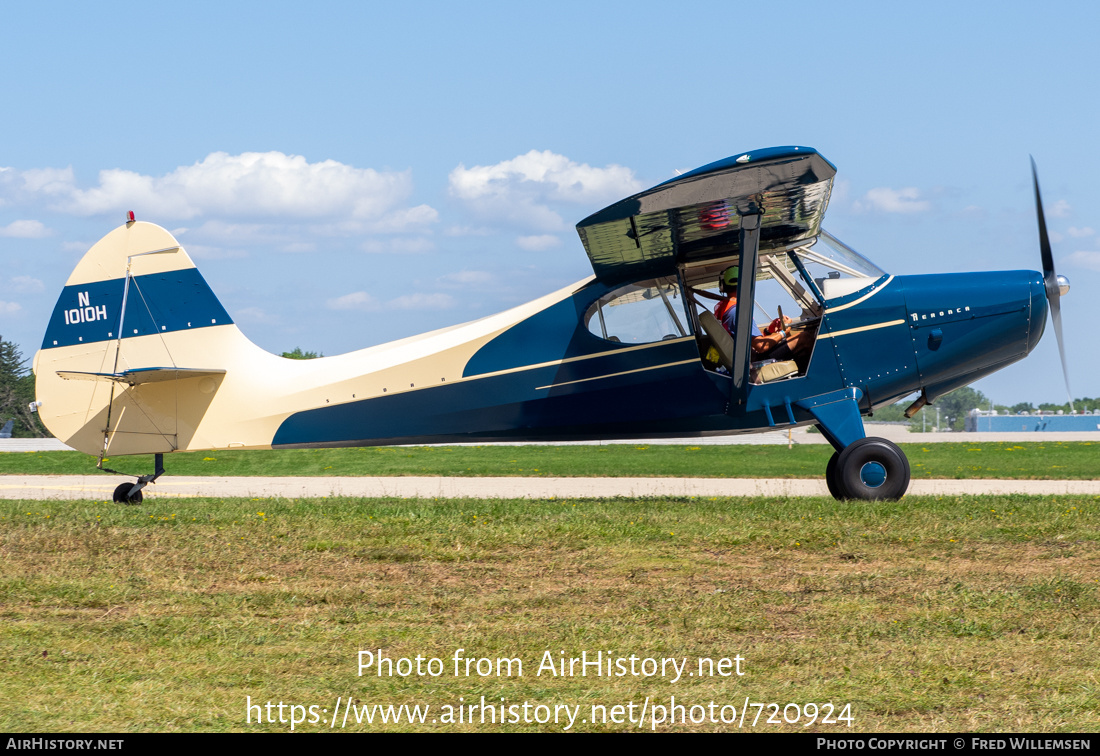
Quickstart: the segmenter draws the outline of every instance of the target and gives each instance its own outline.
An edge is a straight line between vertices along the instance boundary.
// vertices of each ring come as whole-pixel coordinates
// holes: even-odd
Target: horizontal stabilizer
[[[223,369],[204,369],[165,367],[151,367],[147,368],[138,368],[115,373],[80,372],[72,371],[56,371],[59,377],[69,380],[108,381],[136,386],[140,384],[181,380],[195,378],[221,376],[227,372]]]

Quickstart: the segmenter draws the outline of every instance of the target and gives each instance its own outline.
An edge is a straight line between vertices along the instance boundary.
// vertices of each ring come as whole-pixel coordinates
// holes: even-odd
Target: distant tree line
[[[293,351],[285,351],[280,355],[284,358],[304,360],[315,359],[323,356],[323,354],[315,352],[309,351],[304,352],[301,348],[296,346]]]
[[[43,426],[37,414],[30,411],[29,405],[35,400],[34,377],[28,365],[17,345],[0,337],[0,428],[10,419],[14,419],[12,433],[13,437],[46,437],[50,435]]]

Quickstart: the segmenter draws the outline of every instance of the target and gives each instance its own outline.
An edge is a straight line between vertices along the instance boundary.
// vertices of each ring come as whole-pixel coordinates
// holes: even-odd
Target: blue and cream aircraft
[[[1050,307],[1061,347],[1059,299],[1069,286],[1055,274],[1036,183],[1043,270],[907,276],[887,274],[822,229],[836,168],[807,147],[780,147],[737,155],[684,174],[598,211],[576,225],[595,275],[502,314],[342,355],[305,361],[280,358],[257,347],[241,333],[176,238],[158,225],[130,219],[94,245],[74,269],[58,301],[35,362],[37,410],[51,432],[71,447],[103,458],[154,453],[155,470],[115,489],[115,501],[140,502],[143,488],[164,472],[163,454],[189,450],[299,448],[494,441],[616,439],[737,434],[815,424],[835,449],[824,475],[837,499],[896,499],[905,493],[911,475],[906,457],[893,442],[865,436],[862,416],[917,392],[910,415],[938,397],[1023,358],[1039,343]],[[758,360],[753,351],[754,312],[801,340],[793,360]],[[738,307],[728,330],[699,299],[733,266]]]

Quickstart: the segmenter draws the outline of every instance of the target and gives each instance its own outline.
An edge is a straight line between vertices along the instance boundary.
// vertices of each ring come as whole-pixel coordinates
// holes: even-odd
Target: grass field
[[[716,446],[684,446],[615,444],[599,446],[384,447],[345,449],[197,452],[166,455],[168,475],[193,476],[406,476],[513,476],[706,477],[821,478],[832,451],[828,445],[770,446],[742,445]],[[1003,443],[903,444],[914,478],[1077,479],[1100,478],[1100,445],[1084,442],[1025,442]],[[93,474],[94,458],[78,452],[0,453],[0,474]],[[105,464],[123,472],[147,473],[154,467],[151,456],[115,458]]]
[[[437,500],[170,500],[131,508],[90,501],[0,502],[0,731],[178,731],[289,730],[287,723],[246,723],[246,701],[319,707],[297,730],[327,730],[339,697],[358,706],[430,705],[423,725],[347,721],[346,730],[562,730],[567,723],[523,724],[433,723],[460,701],[522,707],[580,706],[571,730],[630,730],[648,697],[650,730],[656,705],[715,705],[718,719],[746,702],[785,704],[834,704],[834,717],[848,703],[854,731],[1096,731],[1100,707],[1100,498],[1014,497],[909,497],[898,503],[838,503],[830,499],[653,499],[502,501]],[[536,673],[547,650],[553,659],[602,652],[624,657],[688,659],[685,676],[557,677]],[[440,658],[440,676],[357,675],[357,651],[381,649],[389,658]],[[520,658],[523,675],[453,675],[456,648],[467,658]],[[744,675],[687,677],[701,659],[738,657]],[[656,730],[735,730],[736,724],[663,722]],[[809,708],[798,724],[766,724],[767,708],[755,730],[803,730]],[[620,723],[590,721],[594,705],[613,717],[621,704]],[[808,731],[840,731],[845,725],[815,722]],[[424,458],[447,457],[451,452],[413,450]],[[745,729],[758,712],[750,706]]]

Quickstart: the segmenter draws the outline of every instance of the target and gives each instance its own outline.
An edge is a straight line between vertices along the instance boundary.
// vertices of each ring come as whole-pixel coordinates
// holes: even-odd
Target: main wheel
[[[134,505],[142,504],[143,496],[140,490],[131,495],[130,492],[135,484],[127,482],[117,486],[113,493],[113,502]]]
[[[910,480],[910,467],[907,459],[899,447],[886,439],[870,437],[855,441],[840,452],[836,459],[835,480],[842,498],[865,500],[898,500],[906,493]]]
[[[827,465],[825,473],[825,479],[830,493],[835,499],[840,500],[844,499],[845,497],[840,490],[837,478],[837,463],[839,456],[839,452],[834,452],[831,457]]]

